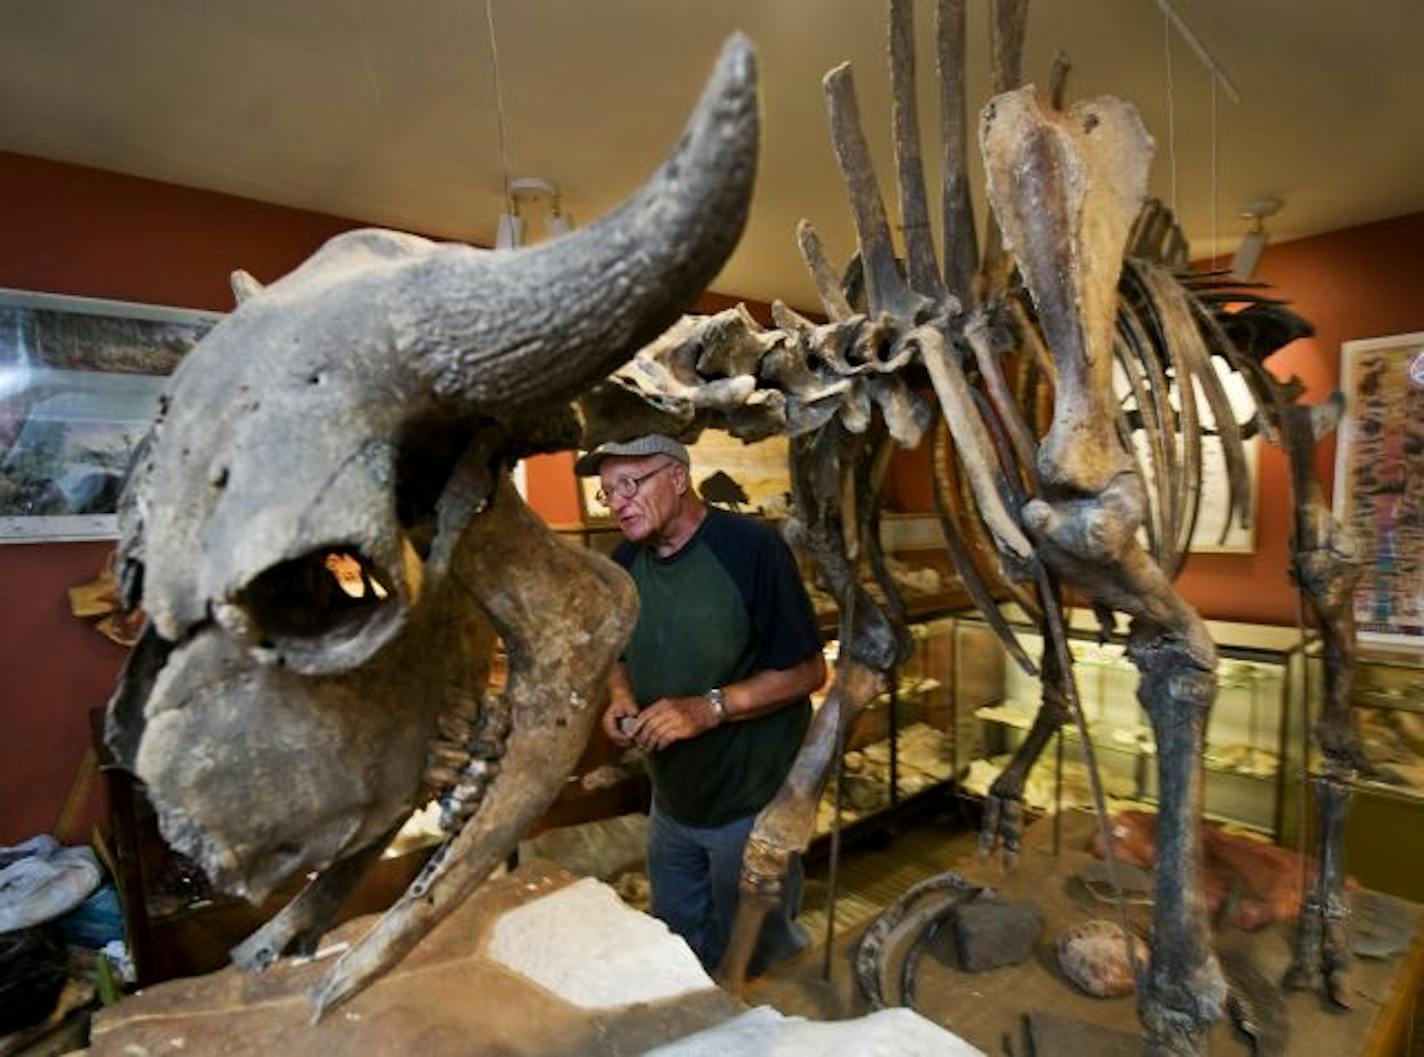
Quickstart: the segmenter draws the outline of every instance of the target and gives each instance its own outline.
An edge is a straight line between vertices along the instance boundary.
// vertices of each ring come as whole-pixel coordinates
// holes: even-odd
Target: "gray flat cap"
[[[649,434],[624,442],[607,442],[583,455],[575,464],[576,475],[588,477],[597,475],[603,458],[610,456],[641,457],[658,454],[666,455],[686,465],[690,465],[689,453],[683,444],[663,434]]]

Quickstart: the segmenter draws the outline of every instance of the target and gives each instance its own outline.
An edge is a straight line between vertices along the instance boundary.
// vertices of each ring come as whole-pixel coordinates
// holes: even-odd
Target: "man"
[[[768,526],[753,519],[706,507],[693,490],[686,447],[655,433],[629,442],[604,444],[578,461],[578,474],[601,478],[600,499],[608,505],[625,537],[612,557],[634,577],[641,598],[638,622],[623,657],[609,678],[610,703],[603,717],[603,730],[618,745],[637,744],[646,750],[654,789],[648,857],[653,913],[686,940],[709,971],[721,962],[735,913],[742,852],[756,815],[779,788],[801,744],[810,716],[809,694],[824,682],[826,671],[812,610],[789,549]],[[800,862],[787,880],[781,913],[768,919],[748,971],[753,975],[806,945],[795,918],[801,898]]]

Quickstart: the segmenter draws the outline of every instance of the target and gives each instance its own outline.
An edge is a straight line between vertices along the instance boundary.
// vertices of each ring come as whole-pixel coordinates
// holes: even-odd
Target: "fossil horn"
[[[523,407],[573,397],[591,382],[604,377],[673,323],[720,269],[738,241],[746,219],[756,170],[758,131],[756,59],[750,40],[739,34],[727,40],[703,96],[671,154],[655,175],[616,210],[572,234],[523,250],[497,254],[451,245],[413,276],[406,291],[415,323],[409,339],[413,368],[430,379],[438,395],[466,402],[499,418]]]

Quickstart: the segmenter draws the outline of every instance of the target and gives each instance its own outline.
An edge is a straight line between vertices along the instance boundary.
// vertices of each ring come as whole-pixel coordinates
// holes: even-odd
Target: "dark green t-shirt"
[[[625,542],[612,555],[636,580],[640,600],[639,618],[623,658],[638,706],[646,707],[661,697],[702,694],[768,669],[788,669],[807,659],[822,646],[811,608],[790,551],[770,527],[751,518],[711,509],[690,541],[669,558],[658,558],[649,548]],[[800,746],[810,717],[810,699],[803,699],[759,718],[728,723],[649,755],[649,765],[660,809],[687,826],[712,827],[757,813],[778,790]]]

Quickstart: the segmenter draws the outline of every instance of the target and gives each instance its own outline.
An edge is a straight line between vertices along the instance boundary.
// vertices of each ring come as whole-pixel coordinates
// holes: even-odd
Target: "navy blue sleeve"
[[[790,669],[820,651],[822,643],[814,614],[790,548],[771,527],[754,519],[713,510],[704,539],[737,587],[748,609],[757,643],[756,671]]]

